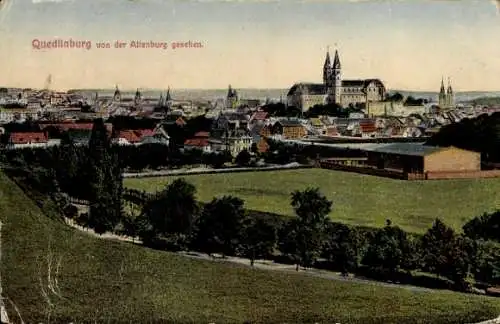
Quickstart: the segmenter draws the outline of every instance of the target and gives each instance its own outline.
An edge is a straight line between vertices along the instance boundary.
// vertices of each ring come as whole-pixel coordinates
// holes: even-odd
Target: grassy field
[[[122,323],[242,323],[246,320],[256,323],[313,323],[465,323],[495,317],[500,313],[500,299],[461,294],[452,292],[415,292],[404,289],[331,281],[294,274],[257,270],[234,264],[221,264],[189,259],[170,253],[152,250],[126,243],[100,240],[68,227],[53,217],[48,217],[14,184],[0,172],[0,216],[4,224],[2,231],[2,277],[3,295],[14,302],[26,323],[67,323],[71,322]],[[13,321],[19,323],[15,310],[7,302],[9,314]],[[49,204],[43,210],[51,210]],[[53,287],[53,293],[49,288],[49,282]],[[46,317],[50,309],[50,320]]]
[[[436,217],[442,218],[447,224],[459,230],[467,220],[483,213],[500,209],[500,179],[475,179],[420,181],[404,181],[359,174],[321,169],[304,169],[299,170],[183,176],[187,180],[197,186],[199,200],[208,201],[214,197],[226,194],[235,195],[245,200],[247,208],[282,214],[293,215],[293,211],[290,205],[290,193],[294,190],[300,190],[312,186],[319,187],[326,196],[333,201],[332,219],[352,224],[371,226],[384,226],[386,218],[409,231],[422,232],[429,228]],[[152,192],[163,189],[175,177],[160,177],[158,178],[126,179],[124,186]]]

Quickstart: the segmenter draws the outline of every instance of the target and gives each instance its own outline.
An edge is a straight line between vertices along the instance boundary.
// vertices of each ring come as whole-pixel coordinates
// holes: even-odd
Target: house
[[[192,139],[187,139],[184,143],[184,150],[190,150],[197,149],[202,151],[206,153],[212,152],[211,147],[211,146],[208,139],[204,138],[190,138]]]
[[[184,127],[186,124],[186,122],[182,116],[180,115],[170,114],[172,115],[167,115],[164,121],[162,122],[167,126],[169,126],[176,125],[180,127]]]
[[[326,129],[325,136],[332,137],[339,136],[339,134],[337,130],[336,126],[326,126]]]
[[[230,112],[229,113],[225,112],[227,113],[222,113],[215,119],[214,124],[214,128],[219,129],[231,130],[242,129],[248,129],[249,122],[249,118],[246,114]]]
[[[12,132],[9,136],[7,146],[8,149],[12,149],[42,147],[47,147],[49,144],[49,140],[47,134],[44,132]]]
[[[164,131],[161,126],[153,129],[151,129],[122,130],[116,133],[111,142],[121,145],[131,145],[154,144],[158,144],[169,145],[169,136]]]
[[[281,120],[276,122],[272,127],[272,134],[281,136],[285,138],[292,139],[304,138],[307,134],[306,128],[302,124],[299,120],[288,119],[290,120]]]
[[[53,128],[58,130],[60,132],[66,132],[70,130],[92,131],[93,127],[93,123],[79,123],[72,121],[68,122],[54,123],[48,123],[40,124],[40,129],[45,130],[49,128]],[[113,127],[114,126],[110,123],[105,123],[105,126],[108,132],[108,133],[112,133]]]
[[[388,169],[421,174],[429,172],[454,172],[481,171],[481,158],[480,153],[461,149],[454,147],[439,147],[423,145],[418,143],[394,143],[379,146],[367,150],[368,164],[380,169]]]
[[[270,147],[270,146],[265,138],[261,138],[257,144],[257,151],[260,153],[264,153],[268,151]]]
[[[378,129],[374,120],[361,120],[359,123],[358,133],[356,135],[363,137],[375,137],[377,133]]]
[[[30,109],[22,108],[0,108],[0,123],[20,122],[24,122],[28,119],[37,120],[41,115],[41,110]]]
[[[219,130],[213,131],[211,135],[210,142],[212,145],[212,150],[218,151],[225,150],[229,151],[232,156],[237,156],[241,151],[245,150],[250,151],[253,143],[253,138],[248,130],[242,129],[237,129],[235,130]]]
[[[208,153],[213,151],[212,146],[209,140],[210,134],[207,132],[196,132],[193,137],[186,140],[185,139],[184,146],[184,150],[187,150],[198,149],[204,152]]]
[[[272,125],[270,124],[263,126],[262,128],[259,132],[260,137],[270,137],[272,134]]]
[[[252,124],[262,124],[266,121],[268,117],[268,113],[264,111],[258,111],[251,115],[249,122]]]

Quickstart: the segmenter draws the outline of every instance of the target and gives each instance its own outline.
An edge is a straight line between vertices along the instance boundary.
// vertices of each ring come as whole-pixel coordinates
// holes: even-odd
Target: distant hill
[[[227,89],[171,89],[171,93],[174,99],[179,100],[214,100],[225,97],[227,93]],[[288,89],[279,88],[275,89],[265,89],[243,88],[241,89],[235,88],[238,92],[240,98],[266,100],[266,98],[277,100],[281,98],[286,99]],[[471,92],[456,92],[455,97],[457,102],[467,102],[474,99],[484,97],[500,97],[500,91],[496,92],[487,92],[473,91]],[[416,98],[430,99],[437,102],[438,92],[426,92],[402,90],[389,90],[389,93],[399,92],[406,96],[410,95]],[[94,95],[96,91],[100,95],[107,96],[112,96],[115,90],[113,89],[81,89],[72,91],[80,93],[86,96]],[[145,90],[140,90],[144,97],[153,98],[159,98],[161,93],[166,93],[166,90],[150,89]],[[128,96],[134,96],[136,89],[132,90],[123,90],[121,95]]]

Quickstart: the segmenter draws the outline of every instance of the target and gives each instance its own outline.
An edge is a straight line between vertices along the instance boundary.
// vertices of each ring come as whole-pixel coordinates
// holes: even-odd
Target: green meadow
[[[355,225],[373,226],[382,227],[387,219],[409,231],[422,233],[430,226],[435,218],[440,218],[459,231],[464,223],[474,217],[500,208],[500,179],[465,179],[455,180],[409,181],[391,179],[353,173],[321,169],[301,169],[295,170],[196,175],[182,176],[197,187],[198,197],[201,201],[210,201],[214,196],[229,195],[237,196],[245,200],[247,208],[286,215],[294,215],[290,203],[290,193],[295,190],[300,190],[310,187],[318,187],[333,203],[332,220]],[[153,192],[162,189],[176,177],[155,177],[153,178],[133,178],[125,180],[125,187]]]

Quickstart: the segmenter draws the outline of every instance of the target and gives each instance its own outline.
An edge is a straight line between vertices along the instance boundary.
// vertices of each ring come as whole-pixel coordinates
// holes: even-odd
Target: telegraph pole
[[[10,323],[5,306],[4,301],[3,294],[2,296],[3,291],[2,289],[1,274],[0,276],[0,323],[3,324],[8,324]],[[1,257],[2,253],[1,246],[1,231],[3,223],[0,219],[0,267],[1,265]]]

